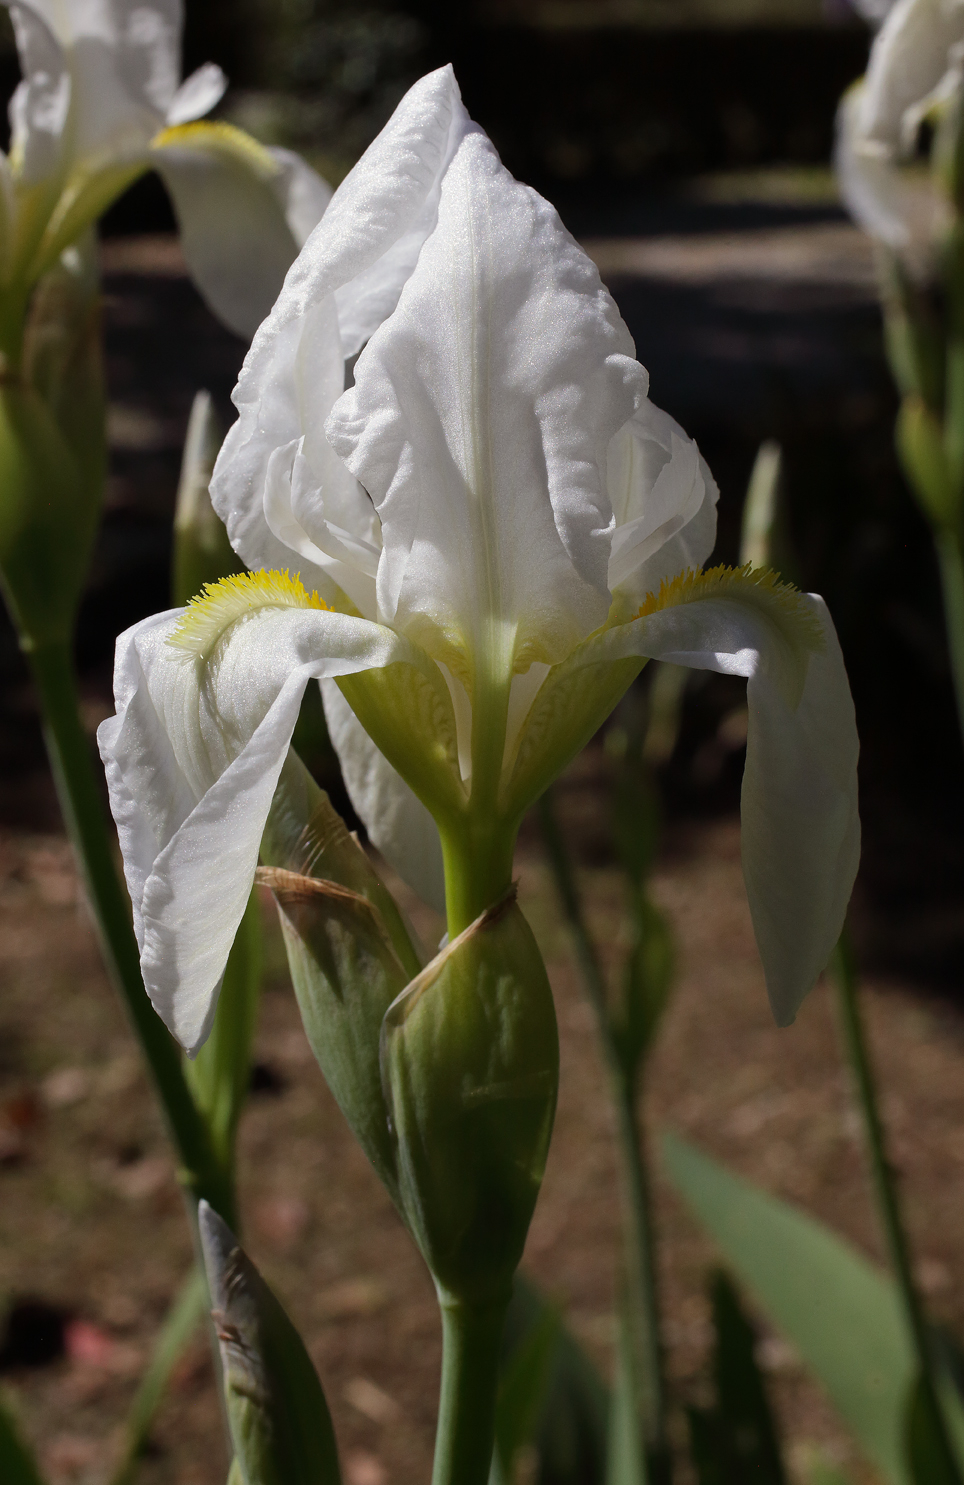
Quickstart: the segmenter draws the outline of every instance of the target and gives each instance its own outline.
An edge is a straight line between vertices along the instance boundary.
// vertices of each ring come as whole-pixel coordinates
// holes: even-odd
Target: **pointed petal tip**
[[[198,1221],[201,1244],[213,1307],[217,1309],[224,1309],[223,1279],[230,1256],[239,1246],[237,1239],[229,1227],[208,1202],[202,1199],[198,1207]]]

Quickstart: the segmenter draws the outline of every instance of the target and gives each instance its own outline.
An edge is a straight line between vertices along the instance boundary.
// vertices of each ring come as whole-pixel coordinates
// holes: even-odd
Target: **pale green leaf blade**
[[[673,1183],[709,1231],[733,1269],[776,1326],[791,1340],[807,1366],[820,1380],[863,1450],[892,1485],[912,1485],[904,1456],[903,1423],[905,1401],[915,1373],[912,1352],[894,1286],[874,1266],[822,1224],[738,1178],[673,1133],[663,1138],[663,1161]]]

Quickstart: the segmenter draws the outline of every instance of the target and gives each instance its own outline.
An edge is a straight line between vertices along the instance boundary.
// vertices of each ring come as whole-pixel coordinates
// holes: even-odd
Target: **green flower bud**
[[[379,1035],[384,1013],[422,966],[396,906],[365,854],[295,754],[288,754],[262,844],[262,859],[270,864],[260,869],[258,879],[275,893],[292,979],[309,1043],[334,1097],[394,1200],[398,1198],[394,1157],[379,1069]]]
[[[25,649],[69,639],[98,521],[105,469],[104,398],[100,342],[99,297],[92,236],[69,250],[35,288],[25,327],[20,365],[0,378],[0,585]]]
[[[225,1400],[238,1474],[245,1485],[337,1485],[340,1478],[336,1445],[330,1415],[317,1373],[294,1326],[224,1222],[204,1200],[199,1205],[199,1228],[223,1367]]]
[[[473,1306],[506,1299],[522,1251],[544,1170],[554,1115],[558,1083],[558,1038],[551,992],[542,957],[512,891],[442,951],[394,1003],[385,1017],[381,1041],[382,1078],[391,1117],[402,1211],[443,1295]]]

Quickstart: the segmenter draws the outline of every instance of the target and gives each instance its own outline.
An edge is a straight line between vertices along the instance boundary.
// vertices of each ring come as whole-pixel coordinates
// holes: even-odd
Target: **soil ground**
[[[94,1485],[107,1479],[122,1420],[159,1321],[191,1259],[172,1159],[122,1015],[105,980],[67,845],[60,836],[5,832],[0,840],[0,1046],[0,1291],[9,1301],[35,1298],[66,1319],[65,1352],[33,1366],[9,1356],[2,1379],[53,1485]],[[255,1091],[243,1121],[240,1160],[244,1226],[250,1251],[289,1308],[319,1367],[334,1416],[349,1485],[423,1481],[429,1477],[439,1350],[434,1297],[424,1268],[323,1083],[302,1033],[270,904],[265,903],[268,973],[256,1053]],[[830,992],[818,986],[792,1030],[778,1031],[770,1019],[742,887],[735,820],[671,829],[652,886],[679,944],[679,980],[652,1065],[644,1111],[650,1134],[673,1125],[743,1173],[823,1217],[873,1255],[880,1254],[862,1163],[860,1128],[841,1063]],[[567,1323],[608,1371],[613,1335],[613,1265],[620,1213],[611,1115],[589,1007],[580,991],[537,833],[527,825],[518,856],[521,900],[548,959],[563,1045],[560,1104],[550,1161],[526,1252],[525,1270],[564,1307]],[[902,1174],[920,1275],[935,1314],[964,1332],[964,1017],[899,985],[869,980],[864,991],[896,1163]],[[705,1282],[712,1249],[660,1178],[656,1192],[670,1365],[676,1402],[698,1395],[709,1335]],[[204,1340],[200,1335],[178,1368],[141,1473],[145,1485],[222,1485],[224,1474],[216,1396]],[[865,1479],[847,1437],[787,1345],[765,1331],[761,1354],[779,1403],[792,1463],[801,1468],[815,1446]],[[590,856],[599,833],[604,761],[598,751],[581,759],[560,788],[562,815],[570,839]],[[619,875],[600,866],[581,873],[594,929],[609,963],[619,960],[622,914]],[[406,903],[428,941],[440,925],[409,897]]]

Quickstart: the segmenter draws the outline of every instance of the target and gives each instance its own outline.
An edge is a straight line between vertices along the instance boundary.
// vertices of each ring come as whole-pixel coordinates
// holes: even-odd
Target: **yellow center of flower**
[[[768,568],[754,568],[748,563],[740,568],[720,566],[707,570],[687,569],[672,579],[663,581],[658,592],[649,594],[635,617],[644,617],[660,610],[692,602],[718,598],[724,600],[734,598],[757,607],[782,630],[793,647],[821,653],[824,643],[818,617],[801,592],[791,584],[782,581],[777,573]]]
[[[167,642],[202,659],[207,659],[218,642],[232,625],[266,608],[285,608],[331,610],[315,591],[309,594],[297,576],[291,577],[288,571],[261,570],[254,572],[231,575],[204,586],[201,594],[190,601]]]

